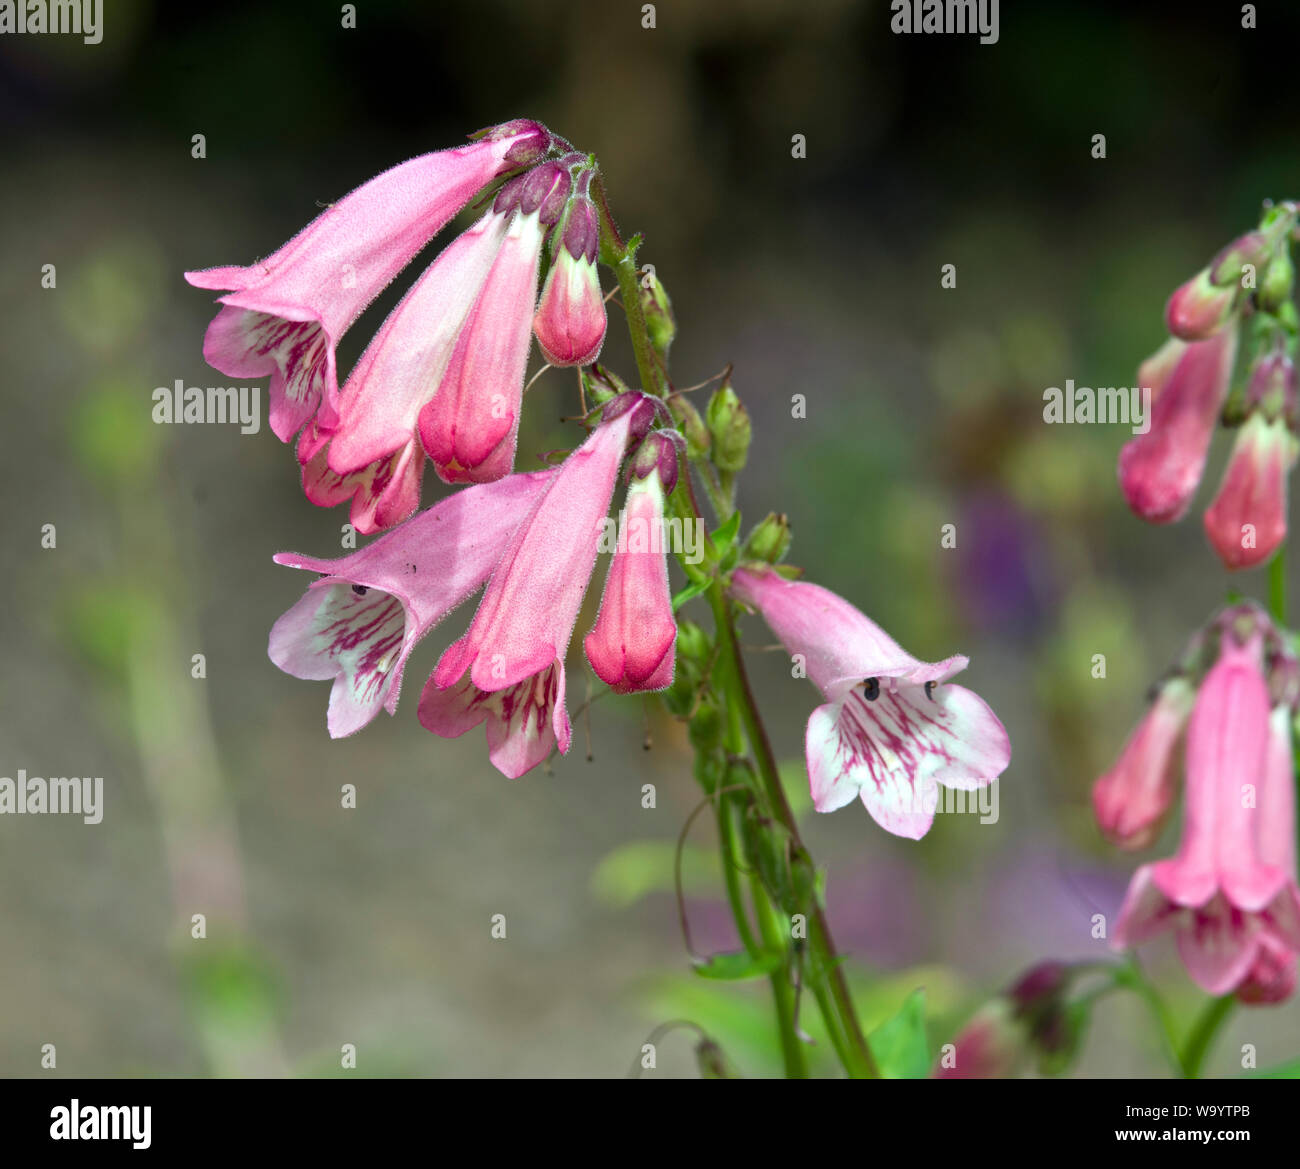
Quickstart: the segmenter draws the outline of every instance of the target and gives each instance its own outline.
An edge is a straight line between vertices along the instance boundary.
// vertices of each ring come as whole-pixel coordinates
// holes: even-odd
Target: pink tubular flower
[[[1139,371],[1140,380],[1152,379],[1153,403],[1150,430],[1131,439],[1120,452],[1118,468],[1120,484],[1131,509],[1140,517],[1156,523],[1174,522],[1184,514],[1202,477],[1206,456],[1227,392],[1236,353],[1238,330],[1234,324],[1217,332],[1207,340],[1185,345],[1178,341],[1165,346]]]
[[[572,200],[563,228],[558,233],[555,257],[545,283],[533,328],[546,360],[554,366],[586,365],[597,360],[608,324],[597,270],[598,232],[597,211],[588,197],[581,193]]]
[[[665,432],[648,435],[632,462],[626,502],[621,519],[618,544],[610,564],[596,624],[584,641],[587,658],[598,677],[618,693],[662,690],[673,682],[677,628],[673,615],[666,563],[667,551],[663,521],[665,497],[674,489],[678,473],[677,447]]]
[[[1166,308],[1166,323],[1170,333],[1175,337],[1192,342],[1203,340],[1211,336],[1225,324],[1230,316],[1240,288],[1236,278],[1221,287],[1214,283],[1211,268],[1207,268],[1182,285],[1171,295]]]
[[[1196,690],[1185,678],[1175,677],[1162,685],[1146,716],[1134,731],[1114,767],[1096,781],[1092,797],[1095,814],[1104,835],[1120,848],[1133,849],[1144,848],[1153,840],[1173,804],[1181,771],[1179,744],[1194,703]]]
[[[959,654],[934,664],[914,659],[860,611],[830,591],[812,584],[787,580],[769,569],[741,568],[733,576],[732,595],[757,609],[790,653],[802,660],[807,674],[828,701],[813,711],[806,732],[806,756],[814,806],[821,812],[834,811],[859,796],[874,819],[888,831],[917,840],[931,827],[940,785],[972,791],[997,779],[1011,760],[1007,732],[987,704],[969,689],[940,683],[965,668],[968,660]]]
[[[464,490],[435,505],[410,522],[343,558],[319,559],[281,552],[275,562],[324,574],[310,585],[303,597],[277,621],[270,635],[269,656],[283,671],[302,679],[334,680],[328,711],[329,733],[336,738],[352,734],[373,719],[382,705],[392,714],[396,708],[405,662],[417,642],[438,622],[484,583],[500,558],[521,515],[545,489],[556,474],[553,470],[512,476],[498,483]]]
[[[1296,877],[1296,826],[1293,749],[1291,728],[1292,712],[1288,705],[1275,706],[1270,715],[1268,745],[1263,788],[1260,794],[1259,848],[1261,860],[1276,866],[1294,881]],[[1237,987],[1236,994],[1241,1001],[1254,1005],[1277,1004],[1291,997],[1297,985],[1297,952],[1278,931],[1265,930],[1260,934],[1258,954],[1244,981]]]
[[[269,377],[269,422],[277,437],[287,442],[324,402],[331,421],[338,395],[335,349],[340,337],[375,297],[481,188],[506,171],[542,156],[551,146],[550,134],[536,122],[522,120],[495,127],[470,145],[423,155],[385,171],[331,206],[272,256],[249,267],[221,267],[185,273],[188,283],[201,288],[232,290],[218,300],[224,306],[208,328],[203,352],[210,365],[234,377]]]
[[[304,493],[317,506],[332,507],[351,499],[350,522],[360,534],[372,534],[401,522],[418,508],[425,454],[417,443],[408,443],[388,457],[379,460],[360,470],[342,476],[328,467],[329,432],[321,432],[317,419],[313,419],[300,432],[297,447]]]
[[[1206,992],[1220,996],[1239,985],[1261,958],[1264,934],[1274,934],[1293,949],[1300,949],[1300,896],[1293,878],[1280,866],[1261,857],[1256,788],[1265,778],[1270,722],[1268,689],[1261,671],[1262,638],[1255,632],[1243,646],[1225,632],[1220,657],[1203,682],[1188,727],[1186,808],[1183,840],[1176,858],[1141,866],[1133,876],[1114,934],[1117,946],[1137,946],[1167,928],[1174,927],[1181,956],[1190,975]],[[1259,799],[1265,817],[1270,814]]]
[[[1269,559],[1287,536],[1287,477],[1296,456],[1296,444],[1282,417],[1271,421],[1261,412],[1252,413],[1238,432],[1218,493],[1203,517],[1208,539],[1227,569],[1235,570],[1253,567]]]
[[[630,434],[644,434],[653,416],[653,406],[639,394],[628,394],[606,406],[606,421],[567,459],[513,536],[466,634],[446,650],[425,687],[420,704],[420,720],[427,729],[443,737],[456,737],[487,719],[490,759],[508,777],[515,778],[545,759],[554,743],[567,753],[571,729],[565,705],[565,655],[597,554],[598,540]]]

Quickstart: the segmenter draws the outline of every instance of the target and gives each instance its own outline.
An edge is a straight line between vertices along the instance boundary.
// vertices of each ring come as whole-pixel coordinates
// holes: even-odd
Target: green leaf
[[[868,1044],[884,1078],[927,1078],[933,1061],[926,1036],[925,1019],[925,991],[920,987],[909,995],[897,1013],[881,1025],[867,1037]]]
[[[694,969],[697,974],[708,979],[733,981],[768,976],[780,966],[782,959],[780,952],[762,951],[755,957],[744,951],[732,953],[716,954],[695,964]]]
[[[711,536],[719,559],[724,559],[734,544],[738,534],[741,522],[741,514],[738,508],[731,515]]]
[[[712,582],[710,577],[697,581],[691,582],[672,598],[672,609],[674,613],[684,604],[707,590]]]
[[[1285,1078],[1300,1079],[1300,1057],[1285,1064],[1269,1069],[1250,1073],[1247,1078]]]

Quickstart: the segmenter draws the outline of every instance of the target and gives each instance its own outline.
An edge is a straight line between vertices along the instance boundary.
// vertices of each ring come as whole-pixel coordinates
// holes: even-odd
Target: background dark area
[[[973,37],[891,36],[886,3],[661,0],[653,31],[627,1],[360,3],[356,30],[340,28],[339,4],[108,3],[100,46],[60,37],[0,37],[0,329],[6,603],[0,610],[0,774],[104,775],[106,820],[94,828],[65,817],[0,820],[0,1075],[40,1075],[40,1046],[56,1043],[59,1074],[333,1073],[342,1043],[358,1045],[358,1074],[622,1075],[656,1022],[683,1013],[709,1019],[752,1075],[773,1069],[763,984],[716,988],[688,971],[671,901],[672,840],[697,799],[683,734],[652,702],[606,699],[592,707],[593,764],[585,761],[580,719],[572,755],[515,782],[490,769],[480,732],[445,743],[418,726],[417,688],[469,613],[457,614],[415,653],[399,713],[340,743],[325,735],[326,686],[289,679],[266,659],[267,630],[308,582],[269,559],[282,548],[332,556],[345,513],[312,508],[300,495],[292,452],[263,430],[151,424],[155,386],[227,384],[201,357],[211,300],[180,273],[269,254],[331,201],[392,164],[513,116],[536,117],[600,159],[620,225],[638,232],[678,311],[673,376],[688,386],[732,363],[756,433],[739,500],[748,518],[785,510],[795,526],[791,560],[862,607],[921,658],[970,653],[967,681],[1000,712],[1015,745],[995,825],[943,816],[923,843],[890,838],[859,807],[805,821],[810,848],[827,869],[830,917],[872,1023],[926,985],[937,1045],[979,1001],[1039,957],[1103,957],[1090,915],[1115,912],[1132,862],[1101,844],[1086,803],[1089,785],[1122,745],[1150,682],[1232,587],[1262,593],[1259,573],[1229,582],[1205,545],[1198,516],[1159,530],[1130,517],[1114,480],[1124,427],[1045,426],[1041,392],[1060,384],[1125,385],[1160,340],[1166,295],[1258,217],[1261,200],[1300,193],[1293,82],[1297,13],[1281,0],[1258,5],[1258,30],[1241,30],[1241,5],[1002,4],[997,45]],[[1083,1055],[1083,1075],[1159,1074],[1158,1041],[1132,1003],[1106,1002]],[[794,793],[802,790],[802,726],[817,697],[775,654],[754,654],[753,668]],[[1261,1067],[1294,1054],[1300,1019],[1295,1006],[1238,1013],[1209,1072],[1233,1073],[1239,1043],[1256,1043]],[[572,442],[572,376],[550,372],[529,393],[519,458]],[[731,946],[705,830],[687,868],[698,945]],[[339,353],[344,372],[440,240],[350,331]],[[1176,1010],[1198,999],[1169,949],[1150,955]],[[615,308],[605,358],[628,377],[633,367]],[[684,1039],[665,1043],[659,1074],[694,1074]],[[584,700],[586,667],[571,657],[570,712]],[[643,782],[659,786],[658,810],[640,809]],[[507,914],[508,940],[489,938],[491,914]],[[938,547],[943,523],[958,524],[957,550]],[[190,939],[191,914],[208,915],[208,939]],[[338,807],[346,782],[359,785],[358,809]],[[192,654],[206,654],[207,679],[190,678]],[[791,419],[794,393],[807,395],[808,419]],[[56,264],[57,288],[41,289],[41,265]],[[939,287],[945,263],[957,265],[957,289]],[[807,135],[807,159],[790,157],[794,133]]]

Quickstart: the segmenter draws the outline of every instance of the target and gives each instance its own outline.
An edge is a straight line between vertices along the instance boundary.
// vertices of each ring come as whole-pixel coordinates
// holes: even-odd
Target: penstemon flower
[[[741,568],[734,574],[732,590],[736,598],[757,609],[788,651],[806,662],[807,677],[820,689],[827,703],[813,710],[806,731],[806,758],[814,805],[821,812],[834,811],[859,797],[875,821],[891,833],[919,840],[931,828],[940,785],[970,790],[987,785],[1000,775],[1010,762],[1010,742],[1004,727],[986,703],[970,690],[946,682],[968,664],[961,654],[931,664],[912,657],[864,614],[830,591],[810,583],[786,580],[773,570]]]
[[[1294,950],[1300,947],[1300,895],[1292,873],[1262,857],[1261,826],[1273,817],[1289,819],[1286,809],[1270,806],[1270,792],[1276,801],[1276,783],[1269,783],[1270,697],[1263,669],[1266,626],[1246,616],[1244,640],[1238,640],[1237,625],[1230,621],[1223,629],[1220,655],[1200,686],[1187,731],[1186,809],[1183,839],[1175,858],[1141,866],[1134,875],[1115,930],[1115,943],[1122,947],[1137,946],[1169,928],[1175,930],[1180,954],[1191,977],[1208,993],[1220,995],[1238,987],[1265,955],[1263,937],[1275,937]]]
[[[217,369],[236,377],[269,377],[269,422],[276,436],[286,442],[324,405],[330,417],[338,395],[335,349],[343,333],[416,254],[486,185],[505,172],[543,157],[552,144],[551,134],[535,121],[519,120],[488,129],[473,144],[420,156],[386,171],[332,205],[273,255],[249,267],[222,267],[186,272],[185,279],[197,288],[232,290],[218,299],[223,307],[207,331],[203,355]]]
[[[567,459],[515,533],[465,635],[445,651],[422,694],[419,719],[428,730],[444,737],[456,737],[487,719],[491,760],[513,778],[545,759],[553,743],[565,754],[570,746],[571,730],[566,708],[565,655],[597,556],[599,537],[629,438],[644,436],[656,413],[653,402],[634,392],[613,400],[604,410],[604,422]]]
[[[663,523],[665,497],[673,492],[678,477],[678,448],[674,431],[649,434],[629,466],[630,483],[620,525],[621,537],[610,563],[597,622],[584,641],[585,652],[596,675],[618,693],[661,690],[672,684],[677,626],[673,616],[666,561],[667,551]]]
[[[277,563],[322,574],[275,624],[270,635],[269,656],[286,673],[305,679],[333,680],[327,724],[332,737],[351,735],[373,719],[381,706],[395,713],[406,660],[417,643],[450,612],[481,587],[497,565],[520,518],[559,472],[551,470],[511,476],[497,483],[470,488],[445,499],[402,526],[349,555],[331,561],[282,552],[274,558]]]
[[[1125,498],[1136,515],[1155,523],[1171,523],[1183,517],[1201,481],[1213,433],[1220,423],[1240,429],[1218,493],[1203,516],[1211,545],[1229,571],[1252,567],[1270,558],[1286,537],[1286,480],[1297,453],[1296,381],[1290,352],[1294,347],[1294,309],[1289,300],[1294,270],[1286,244],[1300,210],[1291,202],[1268,209],[1259,228],[1228,245],[1207,267],[1173,293],[1165,313],[1172,338],[1139,369],[1138,382],[1154,395],[1149,431],[1130,440],[1120,452],[1118,471]],[[1238,350],[1247,342],[1254,346],[1247,387],[1230,394]]]

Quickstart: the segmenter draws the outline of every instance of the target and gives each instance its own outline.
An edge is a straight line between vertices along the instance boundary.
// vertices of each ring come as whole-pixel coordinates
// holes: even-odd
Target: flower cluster
[[[1134,947],[1167,930],[1174,931],[1182,960],[1192,978],[1211,995],[1234,992],[1245,1003],[1285,1001],[1295,990],[1300,937],[1300,894],[1296,882],[1296,830],[1292,729],[1300,694],[1300,665],[1285,634],[1256,605],[1244,603],[1225,609],[1192,641],[1179,664],[1157,688],[1151,708],[1132,735],[1114,768],[1096,782],[1092,799],[1102,831],[1121,848],[1139,848],[1151,842],[1176,801],[1182,779],[1186,787],[1182,841],[1175,857],[1141,866],[1134,874],[1115,931],[1116,946]]]
[[[229,290],[204,342],[208,361],[233,376],[270,376],[272,427],[283,442],[295,437],[307,498],[326,506],[352,499],[352,524],[363,534],[392,528],[355,553],[331,560],[281,553],[276,562],[321,574],[270,632],[269,657],[294,677],[333,681],[327,721],[331,736],[346,736],[397,705],[406,659],[423,636],[480,588],[485,593],[465,635],[447,649],[419,697],[420,722],[439,736],[457,736],[485,722],[491,760],[506,776],[519,776],[571,742],[564,661],[593,570],[621,466],[628,455],[626,515],[657,529],[676,484],[684,439],[669,428],[663,404],[638,390],[606,394],[591,434],[558,467],[513,471],[530,331],[551,364],[577,366],[595,361],[607,323],[597,270],[600,219],[590,193],[596,163],[533,121],[514,121],[485,131],[469,146],[422,156],[387,171],[344,198],[262,264],[187,273],[197,286]],[[595,674],[619,692],[652,691],[672,684],[676,630],[669,590],[664,542],[621,545],[612,558],[597,621],[584,641]],[[502,178],[480,219],[441,252],[388,317],[341,388],[334,354],[338,339],[397,272],[474,197]],[[425,458],[445,482],[469,485],[416,515]]]
[[[1119,457],[1118,476],[1128,504],[1137,515],[1154,523],[1173,523],[1185,514],[1201,480],[1213,434],[1220,423],[1238,431],[1217,495],[1204,513],[1206,536],[1227,569],[1250,568],[1267,560],[1285,540],[1287,517],[1286,481],[1297,454],[1297,388],[1294,358],[1297,317],[1291,295],[1294,272],[1288,244],[1297,219],[1297,205],[1285,202],[1269,209],[1259,227],[1225,247],[1206,268],[1174,292],[1165,311],[1170,338],[1138,371],[1139,384],[1153,393],[1150,429],[1125,445]],[[1234,386],[1233,374],[1241,348],[1251,353],[1243,384]]]
[[[513,468],[531,331],[551,364],[580,365],[595,360],[607,324],[597,271],[598,218],[589,192],[595,163],[535,122],[518,119],[480,133],[470,145],[423,155],[390,169],[333,204],[277,252],[253,266],[212,268],[185,274],[196,287],[227,291],[204,339],[208,363],[234,377],[269,377],[269,420],[276,435],[286,443],[295,436],[304,492],[312,502],[327,508],[351,499],[351,522],[363,534],[389,528],[417,511],[426,456],[446,483],[486,483],[503,479]],[[388,316],[341,388],[335,348],[348,327],[425,245],[482,192],[504,177],[480,219],[442,250]],[[549,249],[551,259],[539,300],[539,274]]]

